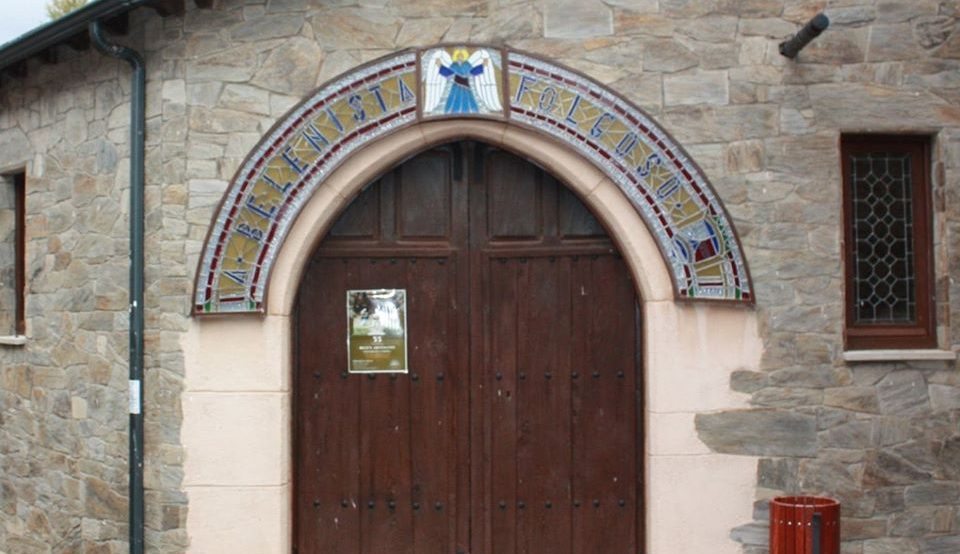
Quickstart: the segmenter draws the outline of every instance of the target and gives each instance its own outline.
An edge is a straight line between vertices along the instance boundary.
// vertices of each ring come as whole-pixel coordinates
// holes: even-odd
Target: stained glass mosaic
[[[678,293],[684,297],[730,300],[750,300],[751,290],[740,248],[729,220],[703,175],[682,150],[645,114],[597,83],[573,72],[525,55],[510,53],[508,66],[510,117],[549,134],[569,144],[602,168],[630,199],[654,234],[671,267]]]
[[[570,70],[525,54],[483,46],[453,45],[397,54],[351,72],[323,87],[291,113],[257,146],[229,187],[201,259],[195,297],[195,313],[254,312],[264,311],[264,294],[275,255],[301,207],[339,162],[363,145],[397,129],[416,124],[420,119],[462,117],[492,117],[551,135],[590,160],[621,188],[650,228],[670,268],[679,298],[752,301],[752,292],[741,250],[728,216],[703,175],[680,147],[644,113],[602,85]]]
[[[854,300],[855,319],[859,323],[911,323],[916,321],[916,308],[913,241],[911,159],[909,154],[893,154],[876,153],[853,156],[851,167],[851,196],[853,204]]]
[[[447,115],[461,116],[468,115],[502,114],[503,79],[502,74],[501,55],[498,50],[482,47],[453,46],[436,48],[425,51],[421,57],[421,78],[424,90],[422,112],[424,117]]]
[[[262,311],[266,283],[279,246],[300,209],[315,189],[338,163],[360,146],[416,119],[416,54],[404,53],[360,69],[324,87],[287,117],[252,153],[227,191],[226,199],[217,215],[201,261],[195,298],[197,313]]]

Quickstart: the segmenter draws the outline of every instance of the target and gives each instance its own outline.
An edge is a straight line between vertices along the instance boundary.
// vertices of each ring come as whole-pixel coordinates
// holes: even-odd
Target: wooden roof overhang
[[[114,33],[122,35],[128,32],[128,14],[134,9],[143,7],[152,9],[162,16],[181,15],[185,12],[187,0],[97,0],[64,16],[30,31],[11,41],[0,45],[0,74],[21,78],[27,76],[27,60],[36,57],[46,63],[57,63],[57,48],[66,45],[76,50],[87,50],[90,45],[88,26],[92,21],[101,21],[107,29]],[[198,8],[211,8],[214,0],[192,0]]]

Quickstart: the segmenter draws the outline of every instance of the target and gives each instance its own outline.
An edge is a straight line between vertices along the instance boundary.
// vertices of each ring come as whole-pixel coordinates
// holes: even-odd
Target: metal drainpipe
[[[143,57],[135,50],[108,42],[99,21],[95,21],[89,24],[89,33],[96,48],[106,55],[127,61],[132,66],[130,150],[130,264],[129,395],[129,550],[131,554],[142,554],[144,550],[144,496],[143,473],[144,466],[143,443],[144,432],[143,413],[144,315],[144,167],[145,135],[145,67]]]

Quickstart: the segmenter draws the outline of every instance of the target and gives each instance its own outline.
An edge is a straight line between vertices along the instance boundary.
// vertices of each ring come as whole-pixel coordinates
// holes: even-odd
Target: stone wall
[[[736,376],[738,390],[751,392],[756,409],[700,416],[697,422],[701,438],[716,451],[763,456],[758,466],[758,501],[755,507],[757,522],[737,527],[732,536],[747,545],[746,552],[767,552],[767,498],[783,494],[825,494],[841,500],[843,513],[842,532],[846,553],[946,553],[960,550],[960,453],[958,429],[959,381],[955,370],[945,368],[943,362],[924,366],[917,364],[866,364],[848,369],[840,368],[783,380],[791,369],[772,369],[761,374]]]
[[[504,43],[569,65],[612,87],[641,106],[670,131],[704,169],[736,222],[754,278],[765,353],[761,370],[736,372],[730,388],[748,395],[756,409],[703,415],[697,420],[701,438],[713,451],[759,457],[756,520],[731,531],[751,554],[765,551],[763,500],[781,492],[827,493],[844,501],[844,551],[852,554],[907,553],[937,554],[960,551],[960,377],[953,362],[847,364],[842,358],[842,300],[838,137],[841,131],[914,131],[934,136],[937,293],[941,346],[948,349],[960,341],[952,298],[960,298],[960,284],[948,278],[960,264],[960,32],[957,0],[546,0],[542,2],[485,0],[219,0],[211,11],[189,5],[186,15],[163,18],[147,10],[136,11],[130,41],[146,53],[148,76],[146,371],[148,551],[181,552],[187,547],[180,438],[184,362],[180,342],[187,329],[193,275],[214,207],[240,162],[276,120],[320,83],[358,64],[408,46],[457,41]],[[36,552],[120,552],[126,549],[127,147],[129,71],[121,62],[63,48],[61,64],[30,63],[28,77],[0,85],[0,168],[27,162],[28,344],[0,350],[0,551],[29,554]],[[793,62],[779,56],[776,44],[824,7],[834,24]]]
[[[52,553],[111,553],[127,551],[127,445],[128,259],[129,69],[92,51],[75,52],[64,46],[59,49],[60,63],[48,66],[31,60],[26,79],[4,78],[0,93],[0,167],[27,167],[26,344],[0,347],[0,552],[15,554]],[[182,524],[186,498],[180,491],[179,391],[182,374],[175,329],[185,325],[189,273],[182,256],[165,254],[163,238],[175,234],[181,251],[184,231],[170,231],[184,213],[170,213],[170,196],[177,188],[161,175],[161,123],[158,63],[152,65],[148,198],[147,338],[147,515],[150,549],[157,552],[180,552],[187,544]],[[134,22],[132,37],[142,28],[142,17]]]

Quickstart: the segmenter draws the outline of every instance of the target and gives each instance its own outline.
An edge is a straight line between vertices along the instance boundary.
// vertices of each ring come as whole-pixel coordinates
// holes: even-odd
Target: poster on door
[[[346,295],[348,331],[347,341],[348,351],[348,372],[353,373],[407,373],[406,289],[367,289],[365,290],[348,290]]]

